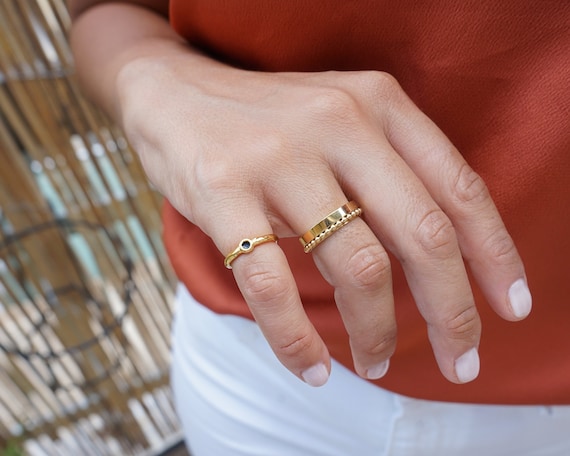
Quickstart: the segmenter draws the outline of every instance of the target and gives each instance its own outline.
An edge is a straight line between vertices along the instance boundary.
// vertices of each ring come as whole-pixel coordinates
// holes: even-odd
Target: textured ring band
[[[225,268],[232,269],[231,263],[239,256],[242,254],[251,253],[255,247],[261,244],[269,242],[277,242],[278,238],[276,235],[272,234],[262,236],[249,239],[245,239],[241,240],[237,247],[230,253],[225,257],[224,262]]]
[[[355,201],[351,201],[332,212],[326,217],[301,236],[299,239],[304,248],[304,253],[309,253],[318,245],[339,229],[362,214],[362,210]]]

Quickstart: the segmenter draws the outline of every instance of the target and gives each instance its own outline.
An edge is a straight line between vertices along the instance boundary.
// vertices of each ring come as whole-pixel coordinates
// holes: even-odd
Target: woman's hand
[[[326,280],[335,288],[335,299],[348,332],[356,370],[364,378],[378,378],[385,373],[397,339],[388,250],[400,261],[420,312],[427,322],[430,340],[441,371],[453,383],[473,381],[479,370],[478,348],[481,326],[466,273],[465,260],[495,311],[506,320],[522,320],[532,307],[522,263],[484,184],[440,130],[418,110],[391,76],[377,72],[263,73],[238,70],[183,51],[163,57],[140,57],[121,67],[116,86],[118,114],[129,139],[139,154],[150,179],[180,212],[212,238],[223,256],[230,253],[242,239],[273,233],[282,238],[300,236],[336,208],[353,199],[363,208],[365,214],[342,228],[312,251],[317,265]],[[327,349],[305,314],[286,258],[276,243],[266,243],[231,263],[237,284],[276,355],[287,368],[313,386],[325,384],[331,367]]]

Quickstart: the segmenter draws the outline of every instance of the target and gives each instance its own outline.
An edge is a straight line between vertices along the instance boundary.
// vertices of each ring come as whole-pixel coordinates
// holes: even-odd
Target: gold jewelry
[[[234,250],[225,257],[224,262],[225,268],[232,269],[231,263],[239,256],[242,254],[251,253],[255,247],[261,244],[269,242],[277,242],[278,238],[276,235],[272,234],[262,236],[253,238],[254,239],[243,239]]]
[[[309,253],[318,245],[339,229],[362,214],[362,210],[355,201],[351,201],[332,212],[326,217],[299,238],[299,240],[303,246],[305,253]]]

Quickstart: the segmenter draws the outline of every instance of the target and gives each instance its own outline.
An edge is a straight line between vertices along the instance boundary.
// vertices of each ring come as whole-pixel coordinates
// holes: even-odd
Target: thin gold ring
[[[225,268],[232,269],[231,263],[239,256],[243,254],[251,253],[255,247],[264,243],[271,242],[278,242],[278,237],[273,234],[269,234],[250,239],[246,238],[246,239],[241,240],[237,247],[230,253],[225,257],[224,262]]]
[[[299,240],[303,246],[305,253],[309,253],[318,245],[339,229],[362,214],[362,210],[355,201],[351,201],[332,212],[326,217],[301,236]]]

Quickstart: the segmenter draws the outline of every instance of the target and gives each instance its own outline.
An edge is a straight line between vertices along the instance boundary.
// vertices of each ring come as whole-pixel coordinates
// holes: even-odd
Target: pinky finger
[[[277,244],[268,243],[247,255],[243,255],[234,261],[233,268],[236,281],[255,319],[275,354],[282,364],[298,377],[311,386],[322,386],[327,382],[330,371],[330,356],[324,343],[304,311],[294,278],[290,270],[284,254]]]

